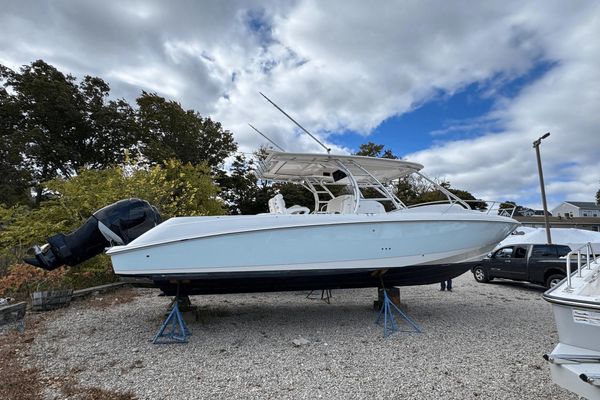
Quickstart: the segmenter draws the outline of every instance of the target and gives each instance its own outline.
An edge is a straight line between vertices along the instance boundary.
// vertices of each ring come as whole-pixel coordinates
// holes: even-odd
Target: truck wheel
[[[551,288],[555,286],[566,277],[562,274],[552,274],[554,275],[550,275],[546,280],[546,288],[550,289]]]
[[[476,281],[480,283],[486,283],[490,281],[488,275],[483,267],[479,266],[478,266],[473,269],[473,274]]]

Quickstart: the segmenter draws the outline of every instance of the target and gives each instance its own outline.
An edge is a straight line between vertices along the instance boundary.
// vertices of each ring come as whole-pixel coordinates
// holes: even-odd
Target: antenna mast
[[[288,118],[293,122],[302,130],[326,150],[328,154],[329,154],[331,150],[332,149],[327,147],[319,140],[312,134],[302,126],[289,115],[282,109],[261,92],[259,92],[263,97]]]
[[[277,148],[281,151],[285,152],[285,151],[282,147],[278,145],[272,140],[256,128],[252,125],[248,123],[249,126],[258,133],[262,136]]]

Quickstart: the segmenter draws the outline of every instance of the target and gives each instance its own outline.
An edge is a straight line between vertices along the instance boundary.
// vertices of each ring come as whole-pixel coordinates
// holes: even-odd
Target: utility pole
[[[545,226],[547,241],[548,244],[552,244],[548,214],[546,198],[542,167],[539,147],[542,140],[550,136],[550,131],[533,142],[533,147],[535,148],[536,152],[538,171],[540,183],[541,192],[543,207]]]

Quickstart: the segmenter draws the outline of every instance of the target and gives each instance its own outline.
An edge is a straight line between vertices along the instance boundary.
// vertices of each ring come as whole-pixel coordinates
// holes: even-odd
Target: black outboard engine
[[[156,208],[144,200],[133,198],[118,201],[95,212],[81,227],[66,235],[61,233],[50,237],[46,245],[32,247],[35,257],[23,259],[27,263],[48,270],[52,270],[64,265],[74,266],[89,259],[98,254],[102,253],[106,247],[113,245],[125,245],[160,223],[162,219]]]

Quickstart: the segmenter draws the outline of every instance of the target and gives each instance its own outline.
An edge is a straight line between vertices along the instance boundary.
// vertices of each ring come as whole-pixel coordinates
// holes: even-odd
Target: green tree
[[[394,155],[391,149],[384,149],[385,145],[380,144],[376,144],[372,142],[368,142],[359,146],[359,151],[355,153],[355,155],[373,157],[382,158],[397,159],[398,157]]]
[[[4,87],[0,86],[0,204],[11,205],[18,203],[27,203],[29,198],[28,191],[31,177],[27,170],[23,169],[23,161],[21,153],[21,149],[25,146],[24,137],[12,128],[19,122],[20,116],[17,108],[7,91]]]
[[[474,209],[483,210],[487,209],[487,206],[486,202],[478,200],[469,192],[464,190],[451,188],[450,182],[443,181],[439,184],[441,186],[462,200],[465,200],[470,207]],[[428,189],[418,194],[418,195],[414,200],[415,204],[441,201],[445,201],[449,198],[440,190],[430,186]]]
[[[399,178],[396,188],[396,194],[398,197],[404,204],[409,205],[416,204],[418,201],[419,193],[413,179],[410,176]]]
[[[65,75],[44,61],[39,60],[21,68],[19,73],[0,65],[0,81],[3,91],[0,95],[0,132],[2,152],[7,153],[7,146],[11,146],[9,164],[14,172],[20,172],[21,179],[14,183],[15,190],[20,191],[23,179],[30,180],[35,189],[35,201],[39,204],[42,194],[41,183],[57,177],[71,177],[81,167],[104,167],[123,160],[127,149],[131,148],[137,141],[133,111],[124,100],[107,101],[109,86],[99,78],[86,77],[79,85],[73,76]]]
[[[398,157],[393,153],[391,149],[385,149],[385,145],[381,144],[376,144],[372,142],[368,142],[359,146],[359,151],[355,153],[355,155],[373,157],[379,158],[398,159]],[[372,188],[368,188],[363,190],[363,195],[367,198],[376,198],[382,196],[379,192]],[[382,202],[387,212],[393,209],[393,205],[389,202]],[[404,183],[409,183],[409,181],[405,179]],[[402,190],[406,190],[406,187],[403,187]]]
[[[229,209],[230,214],[254,215],[259,213],[268,212],[268,200],[275,195],[275,190],[265,182],[259,182],[254,172],[254,162],[247,159],[241,152],[234,158],[229,175],[223,171],[219,175],[218,182],[221,188],[220,197],[224,199]]]
[[[142,94],[137,100],[138,107],[137,118],[141,130],[142,152],[149,161],[154,164],[163,162],[164,160],[176,158],[185,163],[189,162],[193,164],[206,163],[214,170],[221,167],[226,158],[238,149],[231,132],[224,130],[220,123],[213,121],[209,118],[203,118],[193,110],[184,110],[179,103],[167,100],[153,93],[142,92]]]

